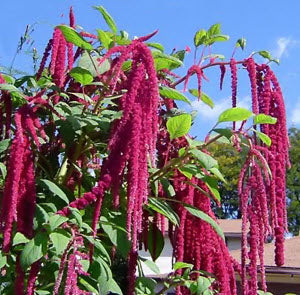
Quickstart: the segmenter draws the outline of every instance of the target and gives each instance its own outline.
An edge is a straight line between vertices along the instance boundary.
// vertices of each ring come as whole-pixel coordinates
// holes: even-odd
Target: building
[[[274,262],[274,247],[273,243],[265,244],[265,251],[264,253],[265,257],[266,279],[268,287],[268,291],[273,293],[275,295],[282,295],[289,293],[300,295],[300,236],[287,238],[285,242],[285,266],[277,267]],[[229,220],[222,219],[217,221],[224,232],[226,243],[232,256],[238,261],[240,261],[241,249],[241,239],[242,235],[241,228],[242,223],[241,219]],[[155,273],[145,266],[144,269],[145,275],[158,279],[164,279],[172,270],[172,248],[168,236],[165,234],[165,245],[161,255],[156,262],[160,270],[160,274]],[[139,255],[151,260],[149,253],[141,251]],[[237,281],[239,281],[239,277],[237,275]]]

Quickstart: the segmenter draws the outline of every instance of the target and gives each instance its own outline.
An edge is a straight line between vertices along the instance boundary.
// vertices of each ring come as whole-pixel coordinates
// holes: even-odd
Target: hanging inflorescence
[[[166,119],[176,106],[173,100],[159,96],[159,85],[173,88],[182,81],[186,90],[190,77],[195,74],[198,81],[198,97],[202,100],[201,89],[202,79],[206,79],[204,69],[209,66],[194,65],[189,69],[186,76],[173,83],[171,79],[180,77],[165,68],[157,75],[152,54],[145,42],[157,32],[134,40],[125,45],[112,47],[96,61],[90,56],[96,69],[107,61],[111,67],[103,74],[95,73],[93,85],[82,85],[70,75],[74,62],[84,51],[79,47],[74,54],[74,45],[67,41],[60,28],[56,27],[44,53],[36,78],[40,79],[46,73],[50,75],[55,86],[52,90],[44,89],[32,97],[23,97],[27,101],[13,110],[11,93],[1,90],[0,139],[8,139],[13,134],[9,157],[7,159],[8,172],[5,182],[0,219],[0,228],[3,235],[3,252],[10,252],[14,228],[30,240],[34,236],[33,225],[36,202],[36,178],[39,171],[36,164],[40,152],[52,153],[51,146],[56,145],[57,154],[65,153],[67,171],[58,182],[78,198],[55,213],[64,216],[70,215],[73,207],[81,211],[92,204],[91,229],[92,238],[98,238],[102,233],[98,225],[105,196],[111,196],[110,208],[121,211],[121,204],[126,204],[126,228],[127,238],[131,243],[128,258],[128,294],[134,294],[136,270],[138,257],[138,246],[143,246],[147,251],[150,226],[164,233],[167,222],[163,214],[155,212],[152,217],[146,207],[150,195],[165,201],[168,197],[158,174],[169,164],[173,173],[164,172],[174,189],[173,208],[181,221],[177,227],[169,224],[169,235],[176,261],[192,263],[194,272],[191,279],[198,279],[200,269],[217,278],[211,287],[225,295],[237,295],[235,272],[241,274],[243,295],[253,295],[257,293],[258,285],[257,264],[260,263],[261,287],[266,291],[263,249],[265,240],[270,236],[275,237],[275,259],[278,267],[284,263],[283,251],[284,233],[286,229],[285,186],[285,170],[288,165],[288,141],[283,98],[278,81],[268,65],[257,65],[251,57],[239,63],[233,58],[227,63],[216,63],[221,70],[220,85],[221,90],[227,66],[231,71],[232,107],[237,107],[237,82],[238,64],[242,64],[249,74],[252,98],[252,110],[255,115],[261,113],[276,118],[276,124],[262,124],[259,129],[271,138],[272,144],[268,147],[258,138],[243,131],[244,121],[239,129],[233,124],[233,144],[240,152],[241,146],[239,136],[243,136],[248,144],[248,154],[240,175],[238,189],[242,217],[242,253],[241,266],[231,258],[224,240],[209,223],[191,214],[186,208],[190,206],[206,214],[214,222],[218,222],[212,210],[212,200],[219,205],[204,178],[213,176],[210,171],[197,164],[202,176],[189,178],[180,172],[180,165],[190,161],[188,138],[182,137],[171,140],[166,127]],[[58,104],[75,101],[83,105],[82,117],[86,111],[89,115],[101,116],[99,106],[105,97],[117,96],[113,109],[123,114],[111,124],[103,158],[97,155],[97,149],[84,135],[79,140],[86,150],[75,151],[78,142],[67,148],[63,142],[57,122],[52,118],[54,113],[61,121],[67,120],[57,109]],[[78,288],[78,276],[90,276],[82,267],[81,260],[88,259],[92,262],[94,248],[91,242],[89,254],[85,249],[83,237],[76,226],[63,223],[61,227],[70,231],[72,235],[62,254],[53,294],[90,294]],[[42,264],[42,258],[31,264],[28,279],[21,265],[20,256],[17,252],[15,293],[22,295],[26,286],[26,294],[34,294],[35,287]],[[82,170],[89,168],[97,170],[96,185],[81,195]],[[149,186],[153,179],[149,174],[150,167],[158,173],[157,193]],[[183,147],[185,155],[180,163],[173,167],[171,162],[178,157]],[[177,294],[188,295],[191,291],[181,286],[176,289]],[[69,16],[71,29],[76,29],[72,7]],[[81,36],[96,40],[97,36],[81,31]],[[46,134],[45,129],[51,129],[52,143]],[[124,62],[129,62],[131,68],[124,70]],[[39,118],[40,110],[49,112]],[[0,74],[0,85],[6,82]],[[182,270],[177,270],[175,275],[182,275]],[[209,143],[209,136],[202,147]],[[89,150],[90,158],[84,153]],[[214,58],[209,62],[214,66]],[[152,241],[155,245],[155,236]]]

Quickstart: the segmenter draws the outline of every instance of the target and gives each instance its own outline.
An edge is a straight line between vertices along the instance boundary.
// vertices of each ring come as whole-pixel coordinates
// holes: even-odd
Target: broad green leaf
[[[227,41],[229,40],[229,36],[227,35],[218,35],[214,36],[210,38],[205,42],[207,45],[211,45],[216,42],[222,42]]]
[[[159,92],[161,96],[171,99],[176,100],[183,101],[188,103],[191,104],[191,103],[188,98],[177,90],[175,89],[164,86],[160,86],[162,87],[159,87]]]
[[[140,260],[152,271],[156,274],[160,274],[160,271],[158,266],[152,261],[142,257],[139,257]]]
[[[219,134],[220,134],[225,137],[226,137],[229,141],[232,136],[232,130],[227,128],[215,128],[217,129],[213,129],[213,131]]]
[[[7,257],[3,255],[2,256],[2,252],[0,252],[0,269],[1,269],[5,266],[7,261]]]
[[[205,294],[204,292],[209,290],[207,289],[211,286],[211,282],[210,279],[202,276],[199,276],[196,281],[195,283],[194,281],[190,287],[190,289],[193,295],[194,294],[200,295]]]
[[[50,231],[54,231],[57,228],[62,224],[68,220],[68,218],[64,216],[57,214],[55,214],[49,217],[49,221]]]
[[[110,256],[105,248],[100,241],[99,241],[95,239],[90,236],[83,235],[83,237],[87,239],[87,241],[95,246],[95,248],[99,250],[101,254],[101,255],[105,261],[110,264],[111,262]]]
[[[70,72],[70,76],[74,78],[75,81],[83,85],[87,85],[91,83],[93,81],[93,77],[91,73],[87,70],[83,68],[78,67],[74,67]]]
[[[186,50],[180,50],[178,51],[177,51],[170,56],[172,56],[177,58],[183,62],[184,58],[185,58]]]
[[[15,246],[15,245],[27,243],[30,240],[24,236],[21,232],[17,232],[14,237],[13,240],[13,241],[12,245]]]
[[[254,124],[276,124],[277,120],[277,118],[264,114],[259,114],[254,116]]]
[[[179,222],[179,218],[177,214],[169,204],[165,201],[158,198],[149,198],[148,201],[149,201],[147,206],[157,212],[163,215],[173,223],[173,224],[178,226],[180,221]]]
[[[35,213],[35,217],[38,223],[40,224],[47,223],[49,219],[49,216],[46,210],[39,204],[37,204],[36,207]],[[55,209],[54,212],[56,211]]]
[[[25,98],[25,96],[18,88],[11,84],[0,84],[0,90],[3,90],[13,94],[15,93],[20,96],[24,98]]]
[[[92,50],[93,48],[93,46],[88,42],[78,33],[72,28],[68,26],[64,25],[60,25],[56,27],[56,28],[60,29],[66,40],[67,41],[81,48],[88,50]]]
[[[39,233],[31,240],[26,244],[21,254],[20,258],[20,262],[23,269],[25,270],[31,265],[42,257],[46,253],[47,247],[47,243],[48,237],[47,235],[44,231],[43,233]]]
[[[205,143],[202,141],[198,141],[200,140],[193,139],[188,136],[186,136],[186,139],[190,147],[193,148],[198,147],[203,145]]]
[[[218,188],[218,183],[217,179],[214,178],[206,175],[202,179],[206,184],[209,189],[211,193],[218,202],[222,201],[221,200],[220,194]]]
[[[169,118],[166,125],[167,125],[167,129],[170,135],[170,138],[171,140],[185,135],[188,133],[191,127],[192,119],[191,120],[191,115],[187,114],[183,114],[181,115]]]
[[[217,59],[217,58],[221,60],[224,60],[225,58],[225,56],[221,54],[211,54],[206,56],[202,59],[205,60],[209,58],[210,59]]]
[[[201,172],[201,168],[200,168],[197,166],[193,164],[185,164],[185,165],[177,169],[181,172],[181,173],[189,179],[192,179],[192,176],[195,176]]]
[[[111,48],[110,47],[110,45],[113,41],[110,37],[105,31],[99,29],[97,30],[98,34],[98,37],[103,46],[107,49]]]
[[[151,43],[146,43],[147,45],[148,46],[156,49],[162,51],[160,52],[164,52],[164,48],[163,45],[159,44],[161,43],[157,43],[149,42]]]
[[[266,134],[261,132],[254,129],[250,129],[253,131],[257,134],[261,141],[267,145],[267,146],[271,146],[272,142],[271,138],[267,135]]]
[[[211,173],[212,173],[219,179],[225,183],[227,183],[223,175],[217,167],[214,167],[209,170]]]
[[[79,210],[76,208],[69,207],[71,212],[70,217],[69,215],[69,219],[75,218],[74,219],[76,220],[76,224],[80,227],[78,228],[81,228],[83,223],[82,219],[82,215],[81,215]]]
[[[198,31],[197,31],[194,37],[194,45],[197,47],[201,45],[205,42],[207,38],[207,34],[206,30],[202,29]]]
[[[5,165],[2,163],[0,163],[0,169],[3,179],[5,179],[7,174],[7,170]]]
[[[1,140],[0,143],[0,154],[6,151],[8,148],[10,144],[11,140],[9,139],[3,139],[5,140]]]
[[[169,197],[173,197],[176,193],[174,189],[169,180],[165,178],[161,178],[160,181],[162,185],[163,189],[167,194]]]
[[[99,295],[99,293],[97,289],[95,288],[94,287],[91,283],[91,282],[88,277],[82,276],[80,276],[78,280],[81,285],[85,287],[84,288],[90,292],[92,293],[90,294],[95,294]],[[107,293],[100,293],[103,294],[109,294]]]
[[[173,266],[173,270],[175,271],[179,269],[187,268],[191,269],[193,268],[193,264],[191,264],[183,262],[176,262]]]
[[[82,55],[78,63],[78,67],[83,68],[87,70],[91,73],[93,77],[97,77],[95,76],[100,75],[106,72],[110,69],[110,63],[108,59],[104,60],[99,66],[99,62],[98,59],[101,58],[99,54],[93,53],[93,55],[90,55],[86,50]]]
[[[221,24],[219,23],[217,23],[213,25],[208,29],[207,33],[208,37],[215,36],[215,35],[219,35],[221,32]]]
[[[154,62],[156,69],[156,70],[160,70],[166,68],[170,70],[180,67],[183,63],[181,60],[174,56],[165,54],[160,51],[156,50],[153,50],[152,53],[153,59],[154,57]]]
[[[214,219],[213,219],[208,215],[202,211],[188,204],[184,204],[185,209],[190,213],[195,216],[201,219],[211,225],[218,235],[224,240],[225,240],[224,234],[219,226]]]
[[[92,101],[92,100],[88,95],[81,93],[77,93],[71,92],[68,94],[71,94],[83,100],[91,103]]]
[[[114,34],[118,33],[117,32],[117,27],[112,17],[111,16],[106,10],[103,6],[94,6],[92,7],[99,11],[102,15],[105,21]]]
[[[234,107],[236,108],[232,108],[228,109],[221,113],[218,120],[219,124],[221,122],[243,121],[249,119],[253,114],[252,112],[246,109],[238,107]]]
[[[268,51],[262,50],[263,51],[259,51],[258,54],[263,57],[270,60],[272,59],[271,55]]]
[[[246,45],[246,39],[245,38],[241,38],[239,39],[238,39],[235,46],[237,47],[241,47],[241,48],[243,51]]]
[[[201,164],[206,170],[210,170],[212,168],[217,166],[218,164],[216,160],[211,156],[197,149],[191,149],[190,152]]]
[[[55,249],[56,255],[61,255],[66,248],[71,238],[72,237],[68,236],[66,232],[60,231],[62,232],[56,232],[50,233],[49,237],[52,242]]]
[[[68,198],[64,192],[54,183],[46,179],[40,179],[39,182],[45,187],[49,190],[55,195],[57,196],[68,204],[69,202]]]
[[[214,108],[214,104],[211,98],[205,93],[201,91],[201,100],[206,104],[212,108]],[[198,98],[199,96],[199,91],[196,89],[189,89],[189,92],[194,96]]]
[[[154,279],[146,277],[139,277],[136,279],[135,290],[135,295],[155,295],[154,290],[157,284],[157,283]]]
[[[154,223],[150,223],[149,227],[148,236],[148,247],[152,260],[155,261],[160,255],[164,247],[164,238],[162,233]]]

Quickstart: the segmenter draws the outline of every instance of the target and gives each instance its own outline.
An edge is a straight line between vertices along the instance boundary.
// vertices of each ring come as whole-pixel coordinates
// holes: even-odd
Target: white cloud
[[[298,101],[295,106],[291,112],[291,123],[294,124],[300,124],[300,99],[298,99]]]
[[[232,102],[230,97],[226,98],[224,98],[217,102],[215,102],[215,105],[213,109],[212,109],[207,105],[202,102],[197,100],[192,102],[192,108],[198,112],[198,115],[199,119],[213,121],[217,121],[218,116],[225,110],[232,107]],[[238,99],[237,106],[240,107],[248,109],[252,108],[251,107],[251,98],[250,96],[246,96],[241,99]]]
[[[273,49],[272,55],[276,58],[280,59],[285,53],[285,55],[289,54],[287,52],[288,48],[291,44],[292,42],[291,38],[281,37],[282,38],[278,38],[276,42],[277,43],[277,47],[274,51]]]
[[[281,58],[284,56],[288,56],[288,52],[292,47],[299,46],[300,42],[289,37],[281,37],[277,39],[276,44],[276,48],[271,52],[273,57],[276,58],[280,59]]]

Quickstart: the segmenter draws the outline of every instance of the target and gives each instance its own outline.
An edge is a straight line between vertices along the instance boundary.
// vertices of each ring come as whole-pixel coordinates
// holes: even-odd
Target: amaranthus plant
[[[214,43],[228,40],[229,36],[221,34],[220,24],[198,31],[194,37],[195,57],[185,76],[180,77],[174,71],[182,66],[186,50],[166,54],[162,45],[148,41],[158,32],[130,40],[127,31],[118,31],[114,21],[104,8],[96,7],[109,25],[109,31],[97,29],[97,35],[84,31],[77,25],[71,8],[69,25],[57,25],[47,46],[36,74],[15,78],[4,73],[0,75],[1,111],[0,115],[1,159],[1,267],[0,294],[108,294],[154,294],[155,281],[142,275],[141,263],[154,264],[139,256],[139,248],[149,251],[154,262],[159,256],[163,246],[163,236],[167,228],[173,248],[174,272],[169,275],[158,294],[163,294],[170,288],[176,288],[176,294],[236,294],[236,272],[241,277],[243,294],[257,294],[258,289],[266,290],[263,256],[264,241],[269,237],[275,238],[275,259],[278,266],[284,263],[284,234],[286,230],[285,189],[285,171],[289,164],[284,102],[279,84],[269,64],[273,60],[267,51],[256,52],[268,60],[268,64],[258,64],[254,59],[254,54],[238,61],[233,57],[227,62],[222,55],[212,53]],[[208,146],[218,140],[227,140],[240,152],[247,153],[246,161],[241,171],[238,189],[243,220],[242,256],[241,265],[231,257],[211,206],[221,206],[217,183],[225,180],[218,168],[218,163],[207,151]],[[227,70],[231,74],[232,108],[224,111],[202,142],[188,134],[195,117],[177,106],[191,103],[187,95],[175,88],[187,89],[193,76],[197,78],[197,89],[189,89],[190,94],[212,107],[214,102],[202,91],[202,81],[211,67],[220,67],[220,89]],[[242,71],[248,72],[252,103],[252,111],[238,107],[238,74]],[[245,40],[240,38],[235,45],[235,50],[245,46]],[[224,122],[231,122],[232,128],[218,128]],[[257,267],[258,261],[261,279],[259,285]]]

